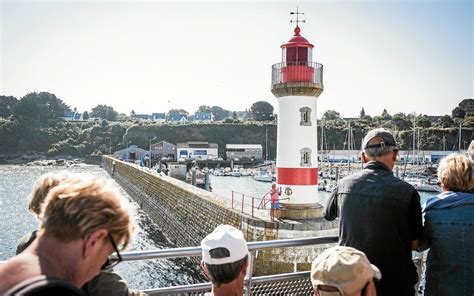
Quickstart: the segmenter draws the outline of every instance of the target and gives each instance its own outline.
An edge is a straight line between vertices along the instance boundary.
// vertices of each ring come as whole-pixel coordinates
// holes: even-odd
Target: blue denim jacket
[[[450,193],[451,201],[447,198],[433,206],[428,206],[424,215],[425,223],[422,244],[422,249],[429,248],[427,262],[425,295],[474,295],[474,205],[472,202],[474,195],[467,193]],[[466,202],[458,202],[463,199]],[[455,199],[455,203],[451,202]]]

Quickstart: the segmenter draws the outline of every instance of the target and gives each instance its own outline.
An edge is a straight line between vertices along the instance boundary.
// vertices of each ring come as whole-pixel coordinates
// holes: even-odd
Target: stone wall
[[[203,238],[220,224],[230,224],[242,230],[248,241],[257,241],[322,236],[327,235],[337,235],[337,223],[323,220],[290,224],[274,223],[256,218],[229,208],[214,194],[173,178],[150,173],[147,169],[141,168],[135,165],[104,156],[102,162],[104,168],[128,193],[160,228],[166,237],[178,247],[198,246]],[[258,275],[288,272],[295,270],[308,270],[311,262],[327,245],[317,245],[319,246],[298,247],[260,251],[255,254],[254,274]]]

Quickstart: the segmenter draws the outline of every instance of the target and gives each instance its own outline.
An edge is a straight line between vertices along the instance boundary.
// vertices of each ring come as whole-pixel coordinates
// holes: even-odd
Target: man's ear
[[[83,257],[85,258],[95,253],[102,248],[104,241],[104,240],[107,236],[108,232],[106,229],[98,229],[90,234],[85,240],[84,238],[83,253]]]
[[[201,260],[200,265],[200,267],[203,273],[208,280],[210,280],[210,278],[205,264],[203,260]]]
[[[368,158],[366,154],[364,154],[366,153],[362,151],[361,154],[361,159],[362,163],[367,163],[369,159]]]

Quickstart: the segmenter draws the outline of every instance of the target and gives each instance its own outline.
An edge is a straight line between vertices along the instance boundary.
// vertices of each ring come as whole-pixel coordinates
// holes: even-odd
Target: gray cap
[[[362,149],[375,148],[379,148],[387,146],[396,147],[397,145],[396,141],[393,135],[388,131],[382,128],[377,128],[379,129],[374,129],[368,132],[366,136],[364,138],[362,144]],[[369,142],[376,137],[380,138],[383,140],[378,143],[369,145]]]

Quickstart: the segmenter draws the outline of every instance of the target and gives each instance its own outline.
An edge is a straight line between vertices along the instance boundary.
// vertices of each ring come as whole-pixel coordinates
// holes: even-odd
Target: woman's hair
[[[65,173],[49,173],[41,176],[30,193],[29,196],[29,201],[28,210],[34,213],[39,217],[42,207],[42,205],[47,195],[52,188],[58,185],[61,181],[66,179],[69,176]]]
[[[135,225],[131,216],[128,203],[119,192],[118,188],[105,179],[87,175],[76,175],[75,177],[65,180],[55,187],[51,189],[45,200],[41,214],[42,225],[41,227],[58,239],[64,241],[71,241],[86,238],[95,231],[101,229],[106,229],[119,243],[121,249],[124,249],[129,243]]]
[[[469,192],[474,189],[473,179],[472,176],[473,172],[472,161],[466,157],[460,154],[451,154],[440,161],[438,168],[438,180],[446,187],[451,191],[460,192]]]

